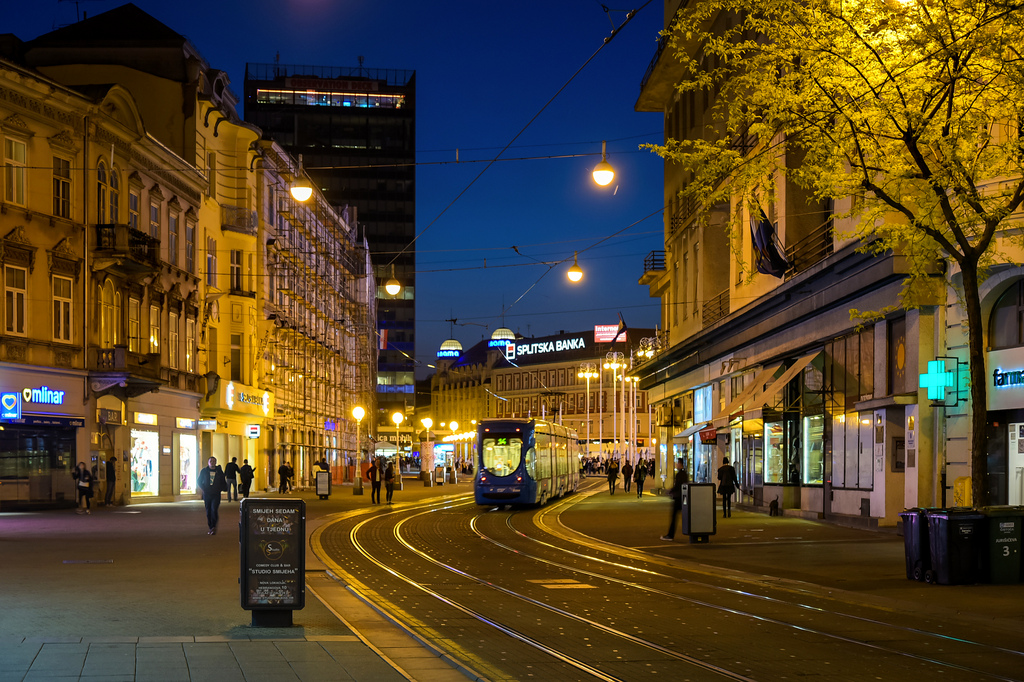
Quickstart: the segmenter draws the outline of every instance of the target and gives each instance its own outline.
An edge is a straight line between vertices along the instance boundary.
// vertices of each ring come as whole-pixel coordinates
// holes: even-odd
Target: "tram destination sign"
[[[296,610],[304,608],[305,534],[305,502],[297,499],[262,499],[248,498],[241,502],[241,604],[243,609],[256,611],[277,610]]]

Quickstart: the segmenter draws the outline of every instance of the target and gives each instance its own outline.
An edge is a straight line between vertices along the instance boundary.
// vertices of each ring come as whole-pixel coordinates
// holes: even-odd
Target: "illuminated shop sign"
[[[251,405],[261,409],[264,415],[268,414],[270,410],[270,396],[269,392],[255,393],[240,386],[237,389],[234,382],[229,382],[225,389],[224,403],[229,410],[235,409],[235,404]]]
[[[602,343],[613,342],[617,335],[621,340],[624,336],[624,333],[620,333],[619,324],[613,324],[609,325],[594,325],[594,339],[595,343]]]
[[[333,420],[326,420],[324,424],[324,429],[328,431],[334,431],[338,430],[338,424]]]
[[[993,386],[1001,388],[1015,388],[1024,387],[1024,370],[1018,370],[1004,371],[1000,368],[996,368],[993,373]]]
[[[488,347],[493,348],[504,348],[509,345],[507,340],[503,339],[492,339],[488,341]]]
[[[456,350],[450,350],[446,349],[437,351],[437,358],[456,358],[460,356],[460,351]]]
[[[259,424],[248,424],[246,427],[246,434],[249,439],[256,439],[260,438],[261,428]]]
[[[529,343],[517,344],[515,352],[517,357],[545,354],[574,350],[581,350],[586,348],[585,340],[581,337],[571,337],[573,338],[558,339],[550,341],[544,341]]]
[[[149,425],[158,425],[158,419],[157,414],[149,413],[135,412],[135,423]]]
[[[198,428],[201,430],[205,430],[216,431],[218,427],[217,421],[214,419],[208,419],[202,420],[198,420]]]
[[[25,403],[32,403],[54,405],[62,405],[65,397],[65,392],[51,389],[45,386],[37,388],[25,388],[22,392],[22,397]]]
[[[180,429],[196,429],[196,420],[189,418],[182,418],[178,417],[180,418],[176,418],[176,427]]]
[[[9,392],[0,394],[0,419],[21,419],[22,415],[21,408],[21,394],[14,392]]]

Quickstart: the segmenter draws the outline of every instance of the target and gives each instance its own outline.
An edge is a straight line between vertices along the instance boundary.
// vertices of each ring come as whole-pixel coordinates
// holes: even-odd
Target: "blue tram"
[[[485,419],[478,423],[477,438],[478,463],[474,487],[476,503],[482,505],[518,505],[543,504],[549,500],[575,491],[579,483],[579,446],[576,432],[572,429],[545,421],[532,419]]]

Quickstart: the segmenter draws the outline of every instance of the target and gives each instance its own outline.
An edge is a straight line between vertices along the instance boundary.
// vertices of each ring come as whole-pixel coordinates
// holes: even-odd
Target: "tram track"
[[[474,535],[496,549],[552,569],[615,585],[617,589],[636,590],[664,603],[673,602],[761,623],[765,626],[788,629],[803,636],[812,636],[944,670],[967,679],[985,678],[1008,680],[1016,678],[923,654],[906,651],[804,624],[796,617],[789,620],[684,595],[643,582],[662,582],[718,591],[731,598],[758,600],[777,610],[788,606],[821,617],[841,617],[876,627],[886,627],[919,637],[930,637],[940,641],[981,647],[1007,655],[1024,656],[1021,651],[983,644],[917,628],[893,626],[883,621],[693,579],[672,574],[689,570],[684,563],[592,539],[587,541],[574,531],[563,536],[542,525],[550,514],[560,526],[559,509],[575,501],[571,497],[529,515],[535,527],[570,545],[587,547],[590,554],[560,546],[522,532],[514,521],[520,514],[507,514],[503,524],[511,540],[497,539],[493,528],[481,530],[481,522],[495,519],[491,511],[457,517]],[[471,600],[460,597],[460,591],[443,586],[450,580],[427,578],[415,562],[424,562],[459,579],[523,605],[521,610],[536,609],[575,624],[574,634],[584,629],[650,652],[657,657],[676,661],[717,679],[753,680],[749,671],[738,672],[561,607],[533,597],[519,589],[500,584],[451,559],[438,558],[438,548],[431,545],[417,528],[429,523],[430,515],[471,506],[472,501],[453,497],[440,503],[424,504],[359,519],[346,531],[348,541],[366,562],[423,595],[488,628],[555,659],[583,675],[602,680],[623,680],[621,667],[594,664],[579,654],[545,641],[522,622],[543,619],[519,616],[519,623],[511,623],[484,608],[476,591]],[[397,603],[391,603],[377,590],[341,568],[340,575],[408,629],[426,632],[436,629]],[[470,667],[484,662],[475,652],[452,650],[451,639],[434,632],[443,645],[436,647]],[[541,556],[540,552],[508,544],[525,542],[527,547],[560,554],[579,563],[591,562],[590,569]],[[379,522],[382,526],[373,533],[391,536],[395,541],[382,550],[368,530]],[[595,552],[644,562],[639,566],[596,556]],[[618,577],[612,572],[626,572],[637,579]],[[396,548],[401,547],[406,557],[397,557]],[[493,674],[496,668],[484,665]]]

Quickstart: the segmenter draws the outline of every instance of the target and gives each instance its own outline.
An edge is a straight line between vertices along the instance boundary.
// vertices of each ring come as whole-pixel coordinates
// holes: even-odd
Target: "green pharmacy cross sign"
[[[920,375],[920,387],[927,388],[929,400],[945,403],[947,389],[953,389],[956,393],[956,401],[954,405],[960,402],[960,394],[958,378],[961,361],[957,358],[945,357],[938,357],[937,359],[928,363],[928,372]],[[952,360],[955,364],[955,370],[947,370],[947,360]]]

